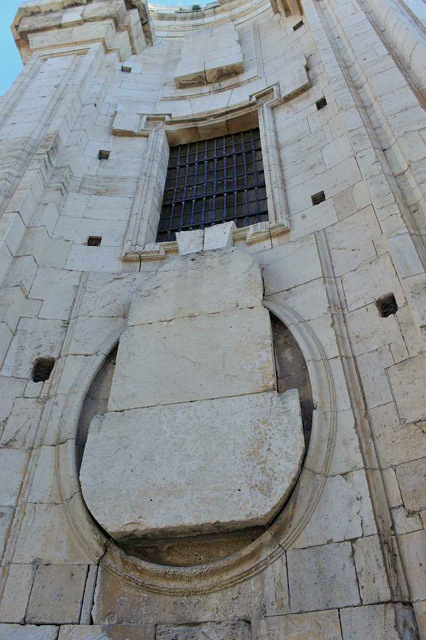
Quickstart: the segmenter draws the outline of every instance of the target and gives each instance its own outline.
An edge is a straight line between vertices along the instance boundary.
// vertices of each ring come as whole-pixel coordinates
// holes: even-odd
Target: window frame
[[[168,253],[177,251],[176,241],[164,242],[156,242],[168,166],[170,150],[173,146],[244,131],[259,127],[266,192],[268,220],[236,229],[233,238],[245,239],[248,244],[270,238],[272,234],[279,234],[288,230],[288,208],[275,124],[273,108],[281,102],[274,87],[273,87],[250,98],[249,104],[230,114],[218,112],[214,118],[188,120],[162,115],[144,116],[145,127],[138,134],[148,137],[148,146],[145,161],[145,169],[139,181],[124,240],[122,256],[122,260],[161,259]]]

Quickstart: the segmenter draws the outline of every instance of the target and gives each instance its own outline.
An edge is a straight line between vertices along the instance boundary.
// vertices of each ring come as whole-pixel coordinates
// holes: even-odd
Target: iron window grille
[[[267,199],[259,128],[244,132],[177,146],[171,148],[158,232],[157,241],[161,242],[174,240],[177,231],[197,229],[225,221],[235,221],[237,228],[268,220]]]

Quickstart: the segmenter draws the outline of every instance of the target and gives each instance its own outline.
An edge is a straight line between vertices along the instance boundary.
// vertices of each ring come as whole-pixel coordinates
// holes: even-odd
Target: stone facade
[[[26,67],[0,102],[0,544],[2,556],[0,592],[0,640],[183,640],[426,639],[425,347],[426,325],[425,235],[426,223],[426,45],[423,8],[418,0],[226,0],[191,11],[145,5],[144,0],[29,0],[20,6],[12,30]],[[232,223],[178,233],[176,242],[155,242],[171,146],[253,129],[260,128],[269,220],[239,229]]]

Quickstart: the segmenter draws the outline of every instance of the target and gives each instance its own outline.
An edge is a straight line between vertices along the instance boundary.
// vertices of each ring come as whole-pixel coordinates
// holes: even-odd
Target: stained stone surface
[[[255,308],[184,318],[127,328],[120,341],[116,366],[108,408],[113,411],[142,407],[254,393],[274,389],[275,383],[270,319],[267,310],[260,306]]]
[[[178,403],[267,391],[275,388],[271,325],[269,313],[263,306],[263,285],[260,267],[256,259],[235,248],[178,257],[161,266],[157,273],[143,281],[131,304],[127,328],[121,336],[109,403],[109,411],[115,411],[163,404]]]
[[[211,83],[236,75],[244,70],[242,51],[235,26],[231,23],[221,25],[212,29],[205,29],[199,32],[187,33],[182,47],[181,56],[175,71],[174,78],[176,87],[180,88]]]
[[[164,535],[180,535],[228,530],[266,524],[281,506],[298,475],[304,450],[298,390],[291,390],[283,394],[274,392],[108,413],[92,419],[80,476],[84,498],[94,517],[115,539],[124,539],[129,536]]]
[[[173,626],[165,625],[158,625],[156,633],[156,640],[197,640],[201,638],[205,640],[250,640],[252,639],[250,622],[242,621],[236,622],[218,622],[220,623],[211,622],[202,624]]]

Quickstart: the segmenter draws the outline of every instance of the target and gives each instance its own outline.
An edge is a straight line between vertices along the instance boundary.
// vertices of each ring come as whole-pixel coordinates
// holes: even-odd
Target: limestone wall
[[[2,554],[0,597],[0,639],[89,640],[113,639],[184,640],[203,638],[226,640],[426,638],[425,442],[425,198],[424,33],[417,3],[394,0],[304,0],[301,8],[295,3],[234,0],[197,12],[150,11],[140,0],[79,1],[31,0],[20,7],[12,31],[27,65],[0,103],[0,547]],[[118,340],[127,326],[130,305],[152,275],[178,263],[176,256],[232,246],[251,254],[262,267],[264,305],[291,339],[275,342],[279,392],[296,387],[310,408],[306,458],[294,490],[278,517],[263,530],[219,543],[230,552],[201,565],[166,566],[176,548],[155,547],[156,563],[128,554],[96,524],[85,505],[79,482],[79,467],[91,417],[107,408]],[[260,126],[268,195],[269,222],[227,231],[220,238],[196,233],[166,244],[155,241],[170,145],[242,130]],[[188,86],[176,86],[175,78],[187,33],[204,29],[217,37],[232,32],[232,45],[223,41],[224,69],[241,50],[238,69],[197,82],[197,68]],[[54,368],[46,383],[32,381],[34,361],[53,356]],[[380,301],[393,294],[397,312],[382,316]],[[87,245],[88,236],[102,237],[100,246]],[[247,337],[247,355],[255,347]]]

